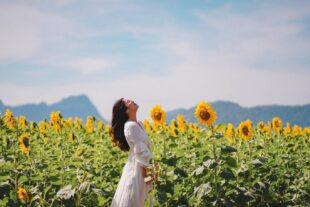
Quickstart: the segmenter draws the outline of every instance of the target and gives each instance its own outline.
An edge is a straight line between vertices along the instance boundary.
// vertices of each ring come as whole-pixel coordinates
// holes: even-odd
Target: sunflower
[[[262,121],[260,121],[257,125],[258,130],[260,131],[264,131],[264,129],[265,123]]]
[[[99,130],[103,129],[104,125],[103,121],[101,120],[99,120],[97,124],[97,129]]]
[[[239,126],[239,132],[241,136],[245,141],[249,141],[253,136],[252,126],[252,122],[250,120],[246,120],[246,121],[240,123]]]
[[[289,136],[291,132],[291,128],[290,123],[289,124],[287,121],[286,126],[284,129],[284,134],[287,138]]]
[[[72,133],[69,133],[68,137],[69,141],[74,142],[72,141],[76,140],[76,135],[75,134],[71,132]]]
[[[5,112],[5,119],[6,123],[10,129],[14,129],[15,127],[16,122],[15,121],[13,114],[8,108]]]
[[[177,132],[176,125],[176,121],[177,120],[173,119],[172,118],[171,123],[169,127],[169,131],[171,136],[176,137],[177,137],[177,135],[176,130]]]
[[[75,117],[74,122],[74,127],[76,128],[80,128],[82,124],[82,120],[78,117]]]
[[[166,119],[166,114],[165,112],[159,104],[155,105],[152,109],[151,108],[150,115],[155,124],[157,124],[161,125],[165,123]]]
[[[32,131],[36,130],[37,126],[37,123],[35,122],[31,122],[30,125],[30,132],[34,132]]]
[[[86,130],[87,132],[92,133],[94,131],[93,122],[93,118],[90,116],[87,117],[86,126]]]
[[[226,136],[228,139],[230,143],[230,144],[234,144],[235,143],[234,136],[234,128],[233,124],[229,123],[227,126],[226,132]]]
[[[60,123],[61,115],[59,111],[55,112],[51,112],[50,115],[50,122],[55,123],[53,124],[57,123]]]
[[[41,121],[39,124],[39,130],[40,134],[45,135],[46,133],[47,127],[48,125],[46,121]]]
[[[200,122],[200,123],[204,125],[211,126],[212,124],[216,119],[217,118],[216,113],[213,109],[211,105],[203,101],[197,105],[195,112],[196,117]]]
[[[199,128],[197,123],[193,123],[191,126],[191,128],[194,134],[194,141],[197,143],[198,140],[197,140],[199,129]]]
[[[6,122],[10,122],[12,118],[13,119],[14,118],[13,113],[8,109],[6,109],[5,114],[5,120]]]
[[[191,128],[194,133],[198,133],[199,130],[198,125],[197,123],[193,123],[191,126]]]
[[[19,119],[19,125],[24,129],[26,129],[27,125],[26,117],[24,116],[20,116]]]
[[[105,130],[108,134],[110,132],[111,126],[112,125],[106,124],[105,126]]]
[[[148,120],[146,119],[144,119],[143,123],[145,128],[147,132],[151,131],[151,126]]]
[[[270,135],[270,127],[267,125],[264,126],[264,131],[266,135]]]
[[[177,122],[178,128],[181,133],[184,133],[185,132],[187,127],[186,123],[184,119],[184,116],[180,114],[178,114],[177,117]]]
[[[22,152],[26,154],[28,154],[30,151],[30,139],[28,135],[29,134],[24,134],[20,136],[19,139],[19,146]]]
[[[51,112],[50,115],[50,123],[53,127],[56,132],[60,132],[61,130],[61,125],[60,127],[61,121],[61,119],[62,117],[59,111],[55,112]]]
[[[72,117],[68,117],[67,122],[68,126],[72,126],[73,122]]]
[[[272,127],[276,134],[277,132],[277,135],[280,131],[282,127],[282,122],[280,118],[278,117],[274,117],[272,120]]]
[[[24,188],[20,187],[18,187],[18,192],[17,190],[18,196],[18,197],[22,202],[27,201],[25,202],[29,203],[30,199],[28,194],[26,190]]]
[[[240,137],[239,134],[240,136],[239,129],[237,126],[234,130],[235,131],[235,135],[236,137]]]
[[[61,126],[59,124],[55,124],[53,125],[54,131],[59,133],[61,130]]]
[[[304,130],[304,134],[309,135],[310,133],[310,127],[305,127]]]
[[[293,134],[294,138],[295,137],[303,135],[303,131],[301,127],[297,125],[294,125],[293,130],[292,128]]]
[[[63,118],[62,123],[65,129],[66,127],[66,129],[69,128],[71,126],[72,122],[72,119],[70,122],[70,118],[66,119],[64,119]],[[71,122],[71,124],[69,123]]]

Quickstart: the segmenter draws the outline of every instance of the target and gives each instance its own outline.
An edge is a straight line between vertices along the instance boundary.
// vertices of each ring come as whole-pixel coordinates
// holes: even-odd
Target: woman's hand
[[[144,182],[148,183],[146,184],[151,184],[152,182],[157,180],[158,178],[159,167],[158,163],[154,163],[156,164],[153,164],[151,168],[149,167],[142,167],[142,173],[144,178]]]
[[[142,173],[144,180],[145,183],[146,181],[146,184],[151,184],[154,180],[152,176],[152,169],[146,168],[147,167],[142,167]]]

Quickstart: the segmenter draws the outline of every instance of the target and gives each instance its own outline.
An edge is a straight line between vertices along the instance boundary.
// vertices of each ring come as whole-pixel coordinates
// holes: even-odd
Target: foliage
[[[280,128],[275,131],[269,125],[270,131],[263,130],[268,124],[261,128],[251,126],[253,137],[246,139],[239,138],[238,129],[229,127],[229,138],[226,132],[227,125],[223,124],[207,126],[199,125],[182,120],[169,125],[165,123],[158,125],[145,121],[147,132],[152,142],[153,161],[160,164],[160,172],[158,180],[152,184],[150,194],[155,206],[307,206],[310,202],[310,149],[309,128],[303,129],[297,126],[284,134],[284,129]],[[92,117],[88,118],[87,124],[83,124],[78,118],[72,119],[64,119],[60,113],[54,112],[50,121],[43,120],[39,123],[23,121],[9,113],[0,118],[0,145],[1,149],[0,162],[0,206],[109,206],[117,186],[124,165],[128,155],[112,145],[108,132],[110,126]],[[29,137],[26,141],[20,137]],[[180,128],[177,123],[183,123]],[[24,142],[24,148],[19,147]]]

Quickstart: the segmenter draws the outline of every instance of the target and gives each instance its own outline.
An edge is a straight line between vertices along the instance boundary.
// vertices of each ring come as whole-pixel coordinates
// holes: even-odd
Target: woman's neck
[[[134,117],[129,117],[128,120],[133,121],[137,121],[137,120],[136,116],[132,116]]]

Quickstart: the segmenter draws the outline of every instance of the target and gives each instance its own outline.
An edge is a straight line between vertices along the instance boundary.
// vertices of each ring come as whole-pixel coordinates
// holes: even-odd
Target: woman
[[[137,121],[136,114],[139,107],[133,100],[122,98],[115,102],[113,107],[111,128],[110,133],[111,134],[113,143],[119,147],[122,151],[129,151],[128,159],[122,171],[122,174],[112,201],[111,207],[143,207],[145,200],[149,197],[148,192],[151,186],[152,180],[148,182],[143,182],[147,174],[146,166],[150,166],[149,161],[153,156],[150,150],[151,141],[150,140],[141,121]]]

